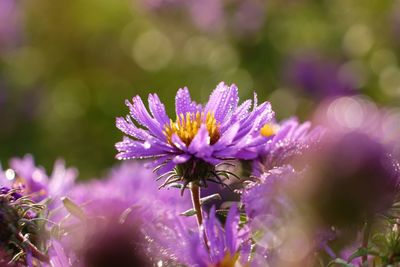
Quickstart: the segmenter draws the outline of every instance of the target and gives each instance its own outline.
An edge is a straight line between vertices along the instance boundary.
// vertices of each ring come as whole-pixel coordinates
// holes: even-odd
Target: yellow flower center
[[[236,253],[233,255],[232,255],[228,252],[227,252],[222,260],[216,264],[213,264],[208,267],[232,267],[236,266],[236,263],[239,257],[239,255],[240,254]]]
[[[191,113],[189,112],[185,114],[179,114],[175,122],[170,119],[170,123],[165,125],[163,133],[167,138],[168,141],[172,146],[173,144],[171,140],[173,134],[176,134],[188,147],[198,132],[203,122],[206,126],[210,137],[210,144],[216,143],[220,137],[219,128],[219,124],[217,122],[213,113],[209,112],[205,115],[204,112]]]
[[[275,124],[266,123],[262,128],[261,127],[260,134],[266,137],[270,137],[274,135],[278,132],[279,128],[279,126]]]

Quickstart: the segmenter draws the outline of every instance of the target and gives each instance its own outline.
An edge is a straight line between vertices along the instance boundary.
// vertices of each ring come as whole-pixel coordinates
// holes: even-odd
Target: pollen
[[[279,128],[279,126],[274,124],[267,123],[261,128],[260,133],[261,135],[266,137],[270,137],[274,135],[278,132]]]
[[[178,115],[175,122],[171,120],[169,124],[165,125],[163,133],[167,138],[168,142],[172,145],[172,135],[176,134],[188,147],[198,132],[202,124],[206,125],[210,138],[210,144],[216,143],[220,137],[219,128],[219,123],[217,122],[213,113],[209,112],[205,115],[204,112],[191,113],[189,112],[185,114],[184,113]]]

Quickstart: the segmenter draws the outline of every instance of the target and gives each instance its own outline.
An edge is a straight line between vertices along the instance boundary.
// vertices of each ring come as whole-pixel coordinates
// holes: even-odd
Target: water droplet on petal
[[[5,171],[5,175],[8,180],[10,180],[10,181],[15,179],[15,171],[12,169],[8,169]]]
[[[150,149],[151,148],[151,144],[147,141],[143,143],[143,147],[146,149]]]

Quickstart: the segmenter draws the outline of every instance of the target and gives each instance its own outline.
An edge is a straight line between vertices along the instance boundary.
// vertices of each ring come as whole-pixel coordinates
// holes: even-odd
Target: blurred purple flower
[[[61,210],[57,217],[62,227],[73,227],[78,226],[78,232],[83,234],[64,236],[54,244],[50,252],[54,260],[64,259],[63,261],[72,262],[72,266],[98,266],[93,262],[102,259],[103,264],[109,264],[109,260],[119,258],[122,262],[117,266],[132,266],[136,262],[144,261],[139,266],[151,266],[161,260],[170,260],[176,251],[168,252],[178,241],[175,235],[181,231],[188,231],[196,228],[195,222],[189,218],[178,215],[191,207],[189,197],[182,202],[182,197],[172,192],[174,189],[159,191],[157,185],[153,180],[156,176],[142,164],[135,162],[126,162],[117,167],[112,169],[106,179],[96,180],[86,183],[77,185],[67,196],[84,211],[86,223],[82,224],[79,218],[68,216],[68,210]],[[181,251],[186,251],[187,247],[183,246]],[[95,257],[97,255],[105,255],[105,259],[99,256]],[[101,240],[110,240],[105,243]],[[128,253],[128,249],[133,253]]]
[[[393,5],[391,14],[390,15],[388,20],[389,20],[390,29],[394,40],[395,41],[398,43],[400,43],[400,4],[396,2]]]
[[[226,2],[221,0],[205,0],[201,1],[191,0],[186,1],[176,0],[142,0],[146,8],[152,11],[167,11],[175,10],[186,15],[196,27],[203,31],[212,32],[223,30],[231,31],[239,35],[248,35],[256,32],[263,26],[265,19],[265,11],[266,7],[264,2],[259,0],[233,1]]]
[[[232,25],[230,25],[238,34],[248,36],[248,34],[253,34],[260,30],[265,21],[265,15],[266,11],[265,2],[258,0],[248,0],[246,1],[238,1],[238,7],[232,19],[233,21]]]
[[[65,163],[61,160],[56,161],[54,165],[53,171],[50,177],[48,177],[43,167],[37,167],[32,156],[28,154],[21,158],[14,158],[10,160],[10,168],[15,172],[15,176],[4,180],[6,183],[11,184],[13,188],[20,188],[25,195],[30,195],[30,197],[36,201],[39,201],[45,198],[49,197],[55,201],[59,202],[60,197],[73,187],[76,178],[78,174],[76,168],[66,168]]]
[[[4,48],[10,45],[14,44],[19,35],[20,13],[20,7],[18,7],[17,1],[13,0],[2,0],[0,3],[0,53],[3,47]]]
[[[204,221],[204,227],[205,231],[200,234],[191,232],[186,229],[181,230],[181,235],[172,250],[181,251],[184,245],[185,253],[176,254],[178,261],[189,266],[207,267],[214,266],[235,266],[240,262],[244,265],[248,260],[250,249],[250,242],[247,228],[239,229],[239,213],[235,204],[229,210],[224,228],[221,224],[216,216],[216,212],[215,207],[211,208],[209,215]],[[206,248],[203,237],[204,233],[209,241]]]
[[[295,157],[301,156],[306,150],[311,149],[317,145],[324,131],[321,127],[317,127],[311,128],[311,122],[305,122],[300,124],[296,118],[291,118],[278,124],[268,124],[264,126],[262,132],[267,132],[272,135],[272,138],[263,146],[259,148],[259,156],[253,163],[253,171],[254,175],[258,176],[267,171],[280,166],[291,163]]]
[[[313,188],[310,192],[309,200],[320,220],[325,224],[346,227],[364,222],[379,213],[384,213],[391,208],[399,191],[400,167],[399,163],[392,158],[384,146],[376,140],[371,139],[368,135],[358,131],[352,131],[342,134],[331,133],[325,136],[318,151],[305,155],[304,160],[312,166],[305,176],[310,177]]]
[[[290,199],[285,191],[290,184],[296,183],[299,178],[293,168],[288,165],[272,169],[267,172],[262,174],[256,181],[248,183],[242,193],[242,201],[245,207],[246,213],[249,218],[253,219],[259,216],[270,215],[270,219],[279,219],[285,214],[289,214],[289,211],[293,209],[293,206]],[[264,221],[265,225],[267,225],[268,221]]]
[[[227,159],[237,158],[242,159],[251,159],[257,157],[256,148],[264,143],[268,139],[260,134],[261,126],[269,122],[273,119],[274,114],[269,103],[264,101],[259,107],[255,96],[253,110],[249,111],[252,101],[247,100],[239,106],[238,88],[234,85],[228,86],[221,82],[211,95],[208,102],[204,107],[191,100],[188,88],[179,89],[176,95],[176,110],[177,118],[175,122],[167,116],[164,105],[160,101],[156,94],[149,94],[149,105],[152,115],[150,115],[139,96],[133,97],[133,104],[128,101],[126,103],[130,110],[130,115],[125,118],[117,118],[116,124],[121,131],[135,139],[124,137],[123,141],[116,144],[118,152],[117,159],[144,158],[157,158],[155,164],[160,166],[159,172],[165,174],[175,168],[177,173],[166,180],[165,184],[184,180],[184,188],[190,182],[202,183],[215,172],[215,166]],[[131,117],[144,128],[138,128],[131,119]]]
[[[369,99],[364,96],[345,96],[323,101],[316,110],[314,117],[315,122],[337,134],[344,134],[351,131],[359,131],[371,137],[371,139],[376,140],[384,145],[390,154],[392,154],[396,159],[400,160],[400,143],[397,141],[400,134],[400,110],[393,108],[383,108],[379,107]]]
[[[334,96],[354,93],[354,87],[351,81],[345,81],[339,78],[339,64],[329,59],[325,59],[315,55],[306,55],[292,59],[288,64],[285,76],[291,85],[302,90],[304,92],[317,99]]]
[[[115,213],[120,213],[129,207],[133,205],[137,208],[143,209],[145,213],[151,207],[165,207],[169,210],[174,210],[173,214],[178,214],[190,208],[190,196],[185,196],[181,197],[176,195],[175,189],[159,190],[157,183],[154,182],[156,175],[150,170],[144,167],[143,164],[136,162],[125,162],[111,169],[106,178],[96,179],[86,183],[77,184],[71,192],[66,195],[79,204],[88,203],[84,206],[95,215],[99,211],[90,209],[91,204],[94,200],[111,204],[116,201],[126,204],[121,206],[122,210],[114,209]],[[100,207],[100,212],[104,212],[108,213],[110,211],[105,211]]]

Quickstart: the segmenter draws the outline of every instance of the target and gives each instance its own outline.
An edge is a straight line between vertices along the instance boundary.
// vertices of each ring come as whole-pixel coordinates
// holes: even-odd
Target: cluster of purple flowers
[[[117,159],[124,160],[133,159],[113,168],[105,178],[95,179],[85,183],[76,181],[78,173],[74,168],[66,168],[62,161],[56,161],[52,174],[48,176],[43,168],[35,166],[32,156],[10,159],[9,168],[0,171],[0,266],[104,267],[113,266],[195,266],[199,267],[270,266],[314,266],[318,264],[340,266],[386,266],[400,263],[400,241],[398,200],[400,169],[392,139],[370,130],[363,118],[381,118],[386,111],[371,108],[371,102],[355,97],[342,97],[321,105],[315,120],[318,126],[292,118],[277,122],[269,102],[258,103],[257,98],[239,103],[237,86],[220,83],[204,106],[192,100],[187,88],[179,89],[176,95],[176,119],[170,119],[163,104],[156,94],[149,94],[149,111],[139,96],[125,102],[129,109],[129,116],[117,118],[116,125],[126,136],[116,144]],[[218,183],[220,191],[207,195],[209,183]],[[343,113],[340,108],[344,102],[349,110],[358,112]],[[227,189],[232,190],[230,198],[220,192]]]
[[[156,13],[159,15],[163,14],[165,15],[170,13],[166,11],[176,11],[172,13],[182,14],[189,17],[193,25],[200,30],[208,32],[232,31],[237,36],[248,36],[256,33],[261,29],[264,24],[267,7],[266,3],[260,0],[250,0],[240,1],[234,0],[230,1],[214,0],[204,0],[200,2],[191,0],[187,1],[177,0],[142,0],[141,3],[146,10]]]

